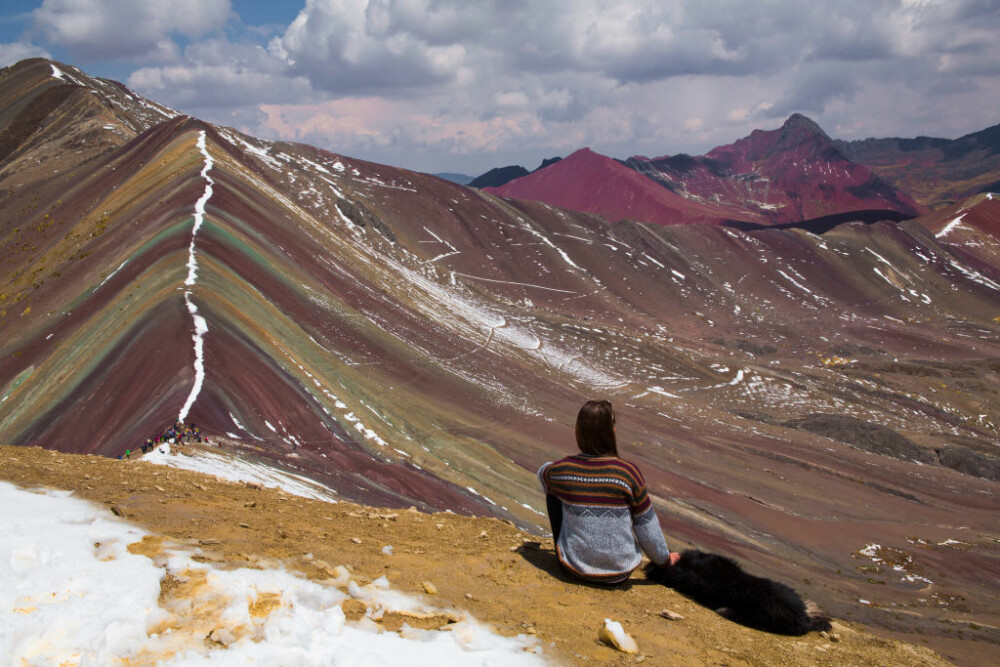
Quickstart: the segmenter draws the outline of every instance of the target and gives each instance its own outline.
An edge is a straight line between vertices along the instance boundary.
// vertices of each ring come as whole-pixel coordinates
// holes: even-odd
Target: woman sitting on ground
[[[669,551],[647,492],[642,474],[634,464],[619,458],[616,443],[614,411],[610,401],[587,401],[578,414],[575,431],[579,454],[544,464],[537,473],[546,494],[548,512],[559,562],[565,571],[581,579],[596,583],[613,584],[624,582],[639,565],[644,552],[656,565],[674,564],[680,555]]]

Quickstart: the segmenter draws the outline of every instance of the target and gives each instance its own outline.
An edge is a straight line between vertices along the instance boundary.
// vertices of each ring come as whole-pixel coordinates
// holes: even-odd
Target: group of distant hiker
[[[579,453],[542,465],[537,474],[544,491],[558,561],[562,571],[572,578],[595,584],[615,585],[624,583],[641,562],[643,553],[652,561],[646,571],[648,579],[662,583],[713,609],[724,608],[732,620],[756,628],[788,635],[830,628],[828,617],[784,584],[745,573],[734,561],[719,555],[689,549],[681,553],[669,551],[639,467],[618,456],[613,405],[607,400],[586,402],[577,415],[575,435]]]
[[[194,424],[185,424],[178,420],[172,425],[151,437],[146,439],[141,448],[143,454],[154,451],[160,444],[183,444],[186,442],[194,442],[203,443],[203,438],[200,429]],[[126,450],[124,458],[130,458],[131,450]]]

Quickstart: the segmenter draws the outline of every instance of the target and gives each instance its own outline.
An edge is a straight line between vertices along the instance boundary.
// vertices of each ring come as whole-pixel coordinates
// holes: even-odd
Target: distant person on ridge
[[[613,406],[609,401],[587,401],[578,413],[575,432],[579,454],[544,464],[537,473],[546,494],[547,508],[560,565],[568,573],[586,581],[607,584],[624,582],[639,565],[644,552],[656,565],[674,564],[681,555],[669,551],[647,492],[642,474],[634,464],[618,457]]]

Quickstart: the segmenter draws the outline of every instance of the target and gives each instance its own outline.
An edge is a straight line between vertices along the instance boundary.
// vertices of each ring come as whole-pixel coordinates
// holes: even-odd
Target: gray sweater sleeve
[[[642,550],[653,563],[661,565],[669,559],[670,553],[661,530],[658,518],[653,508],[649,507],[645,512],[633,517],[633,528],[637,539]]]
[[[554,463],[550,461],[542,465],[537,472],[537,476],[540,483],[542,489],[545,494],[549,493],[548,487],[545,478],[545,474],[547,469]]]

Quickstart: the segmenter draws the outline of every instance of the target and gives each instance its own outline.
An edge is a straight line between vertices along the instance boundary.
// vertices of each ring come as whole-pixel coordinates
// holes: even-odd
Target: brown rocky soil
[[[547,657],[563,663],[711,665],[939,665],[948,663],[929,649],[875,636],[859,625],[835,620],[832,633],[792,637],[777,636],[741,627],[644,578],[639,570],[625,587],[610,589],[582,585],[564,578],[557,568],[551,541],[538,538],[499,520],[373,508],[347,503],[329,504],[250,485],[228,482],[196,473],[143,463],[53,452],[45,449],[0,446],[0,478],[25,487],[42,486],[73,490],[76,496],[96,503],[154,534],[130,549],[152,557],[166,544],[200,546],[206,558],[219,566],[260,567],[283,566],[313,580],[324,581],[336,565],[345,565],[360,585],[385,575],[395,590],[423,596],[440,608],[466,610],[504,635],[535,634]],[[638,642],[639,655],[622,655],[597,640],[604,618],[617,619]],[[666,609],[685,617],[674,621],[659,616]],[[388,614],[383,622],[390,631],[401,623]],[[364,612],[345,603],[349,620]],[[425,620],[432,625],[447,622],[447,614]],[[165,579],[163,596],[178,594]],[[393,545],[393,555],[382,554],[384,545]]]

